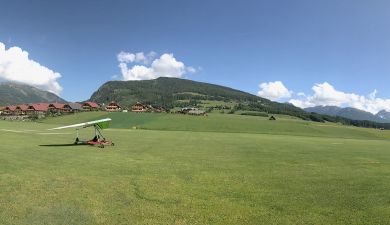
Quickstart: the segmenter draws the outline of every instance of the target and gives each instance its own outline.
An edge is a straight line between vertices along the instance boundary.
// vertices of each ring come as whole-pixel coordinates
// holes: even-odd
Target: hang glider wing
[[[111,119],[109,118],[105,118],[100,120],[92,121],[84,123],[77,124],[66,126],[49,129],[50,130],[57,130],[69,128],[84,128],[93,126],[97,125],[100,129],[105,129],[109,127],[109,121],[111,121]]]

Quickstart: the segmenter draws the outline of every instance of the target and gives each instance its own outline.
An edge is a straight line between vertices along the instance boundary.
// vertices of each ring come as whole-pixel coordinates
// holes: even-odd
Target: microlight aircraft
[[[74,143],[75,145],[80,144],[85,144],[90,145],[97,146],[101,148],[104,148],[104,146],[109,145],[114,146],[114,143],[110,140],[105,139],[105,138],[102,134],[102,130],[107,128],[109,127],[109,123],[111,120],[111,118],[107,118],[99,120],[93,121],[77,124],[49,129],[50,130],[57,130],[71,128],[76,128],[76,131],[77,135]],[[79,129],[82,128],[92,127],[93,126],[95,130],[95,135],[93,139],[85,141],[81,141],[79,138]]]

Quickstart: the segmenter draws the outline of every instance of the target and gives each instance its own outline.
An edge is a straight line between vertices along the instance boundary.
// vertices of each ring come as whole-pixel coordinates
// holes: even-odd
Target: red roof
[[[48,105],[50,106],[48,107],[53,107],[57,109],[61,109],[64,108],[65,104],[59,103],[52,103]]]
[[[33,104],[29,106],[29,110],[30,109],[37,111],[47,111],[48,109],[49,104],[47,103],[40,103],[36,104]]]
[[[6,105],[5,110],[14,111],[15,111],[16,107],[17,106],[7,106]]]
[[[25,104],[20,105],[16,106],[16,109],[21,109],[19,110],[26,111],[28,109],[29,105]]]
[[[86,105],[91,107],[94,108],[99,108],[99,105],[97,103],[93,102],[86,102],[82,105],[85,106],[86,106]]]

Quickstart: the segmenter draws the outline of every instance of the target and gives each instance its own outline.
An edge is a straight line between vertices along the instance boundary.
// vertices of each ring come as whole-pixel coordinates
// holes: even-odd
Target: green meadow
[[[18,122],[0,121],[0,224],[65,224],[235,224],[354,224],[390,224],[390,132],[346,126],[330,123],[315,123],[278,115],[275,122],[263,117],[222,114],[217,113],[202,117],[168,114],[145,114],[92,112],[47,119],[36,122]],[[105,136],[113,140],[116,145],[102,149],[96,147],[66,145],[73,142],[76,133],[73,129],[52,131],[46,129],[108,117],[113,119],[111,128],[104,131]],[[93,137],[93,129],[80,129],[81,138],[87,139]]]

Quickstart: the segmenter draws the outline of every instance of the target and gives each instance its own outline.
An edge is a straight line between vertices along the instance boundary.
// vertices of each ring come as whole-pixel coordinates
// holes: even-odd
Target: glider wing
[[[109,118],[105,118],[100,120],[92,121],[84,123],[77,124],[66,126],[59,127],[50,129],[48,130],[57,130],[69,128],[77,128],[81,127],[84,128],[96,125],[99,126],[100,129],[105,129],[109,127],[109,121],[111,121],[111,119]]]

